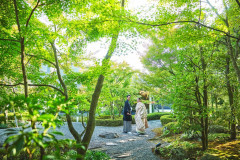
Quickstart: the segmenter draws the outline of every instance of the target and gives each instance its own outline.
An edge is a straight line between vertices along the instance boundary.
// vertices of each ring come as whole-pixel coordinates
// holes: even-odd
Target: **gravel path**
[[[152,153],[152,149],[156,144],[149,142],[148,139],[150,139],[154,137],[154,133],[150,130],[161,127],[161,124],[159,120],[154,120],[147,122],[149,123],[149,127],[146,131],[147,134],[144,136],[137,136],[135,130],[136,124],[132,125],[133,134],[130,134],[122,133],[123,126],[114,127],[110,127],[96,126],[88,149],[92,149],[101,150],[105,152],[109,155],[110,155],[112,159],[116,159],[116,160],[120,159],[129,160],[159,160],[159,158]],[[99,134],[104,133],[106,132],[116,133],[120,136],[119,137],[114,139],[107,139],[99,137]],[[67,125],[66,125],[64,126],[63,126],[59,129],[58,130],[63,132],[65,136],[60,138],[73,138],[69,131],[67,127]],[[79,131],[83,129],[82,126],[75,122],[74,127]]]
[[[122,133],[123,126],[114,127],[110,127],[96,126],[88,149],[92,149],[101,150],[107,153],[112,159],[113,160],[117,160],[121,159],[126,160],[159,160],[159,158],[152,153],[152,148],[155,147],[155,144],[148,141],[148,139],[150,139],[154,137],[154,133],[150,130],[161,127],[161,124],[159,120],[154,120],[147,122],[149,123],[149,127],[146,131],[146,135],[142,136],[137,136],[135,130],[136,125],[132,125],[133,134],[130,134]],[[67,124],[60,127],[61,128],[56,128],[57,131],[61,131],[64,135],[65,136],[57,136],[58,139],[73,139],[73,137],[69,131],[68,128]],[[119,137],[114,139],[107,139],[99,137],[99,134],[104,133],[106,132],[116,133],[120,136]],[[81,123],[77,122],[73,122],[75,129],[79,132],[83,130]],[[4,141],[2,140],[6,138],[0,137],[0,141]],[[1,133],[4,130],[0,130],[0,135]]]

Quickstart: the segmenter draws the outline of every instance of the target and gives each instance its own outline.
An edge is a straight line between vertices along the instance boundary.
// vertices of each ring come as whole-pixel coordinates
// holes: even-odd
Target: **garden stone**
[[[165,142],[161,144],[160,147],[166,147],[172,144]]]
[[[111,142],[109,142],[105,144],[108,146],[116,146],[118,144]]]
[[[110,139],[118,138],[120,136],[116,133],[105,132],[105,133],[100,134],[99,137]]]

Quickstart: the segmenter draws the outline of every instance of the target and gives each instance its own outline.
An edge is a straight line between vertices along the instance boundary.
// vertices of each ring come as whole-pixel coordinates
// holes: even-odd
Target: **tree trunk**
[[[240,83],[240,68],[239,68],[237,63],[237,59],[234,54],[233,48],[231,42],[231,40],[228,36],[227,38],[227,42],[230,58],[231,56],[231,60],[236,74],[238,79],[239,85]],[[238,45],[237,43],[236,45]]]
[[[79,148],[77,150],[78,154],[82,155],[83,157],[79,159],[83,159],[85,155],[89,144],[93,133],[95,128],[95,118],[96,106],[97,108],[98,101],[101,91],[103,85],[104,77],[103,75],[100,75],[97,82],[94,93],[93,92],[92,99],[89,114],[89,119],[87,125],[86,132],[82,140],[82,144],[84,145],[85,149]]]
[[[64,82],[61,75],[60,70],[59,64],[58,60],[57,51],[54,40],[52,41],[54,42],[50,42],[51,45],[54,53],[55,63],[57,75],[60,83],[63,88],[64,91],[65,101],[69,100],[68,99],[68,94],[67,87]],[[69,130],[77,142],[79,143],[81,142],[81,138],[77,131],[76,130],[73,126],[71,118],[69,114],[66,114],[66,117]]]
[[[229,62],[230,64],[230,59],[228,56],[226,59],[226,69],[225,74],[227,87],[229,100],[231,111],[230,126],[231,130],[230,131],[231,135],[231,139],[236,139],[236,123],[235,108],[234,103],[233,88],[230,83],[229,75],[230,71],[230,67]]]
[[[207,83],[206,70],[207,64],[206,64],[202,49],[202,47],[200,47],[200,51],[202,67],[203,79],[203,114],[204,128],[203,127],[204,131],[204,136],[205,146],[203,146],[203,150],[206,150],[208,147],[208,90],[207,92],[208,88],[208,87],[206,83]]]

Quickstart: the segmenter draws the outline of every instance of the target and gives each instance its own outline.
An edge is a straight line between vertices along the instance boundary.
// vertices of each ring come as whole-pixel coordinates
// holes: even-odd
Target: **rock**
[[[116,146],[118,144],[111,142],[107,142],[106,145],[109,146]]]
[[[122,154],[114,156],[114,157],[119,158],[124,158],[132,156],[131,155],[131,153],[125,153],[123,154]]]
[[[105,133],[100,134],[99,137],[110,139],[118,138],[120,136],[116,133],[105,132]]]
[[[170,145],[170,143],[165,142],[163,143],[162,143],[160,147],[166,147]]]

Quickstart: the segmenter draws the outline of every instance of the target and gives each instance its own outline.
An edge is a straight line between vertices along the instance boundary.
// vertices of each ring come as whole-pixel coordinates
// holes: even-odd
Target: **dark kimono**
[[[125,103],[123,113],[123,124],[124,122],[123,127],[123,131],[124,133],[131,132],[132,128],[131,124],[132,122],[132,117],[131,115],[127,115],[127,113],[131,114],[131,107],[128,100],[126,100]]]

